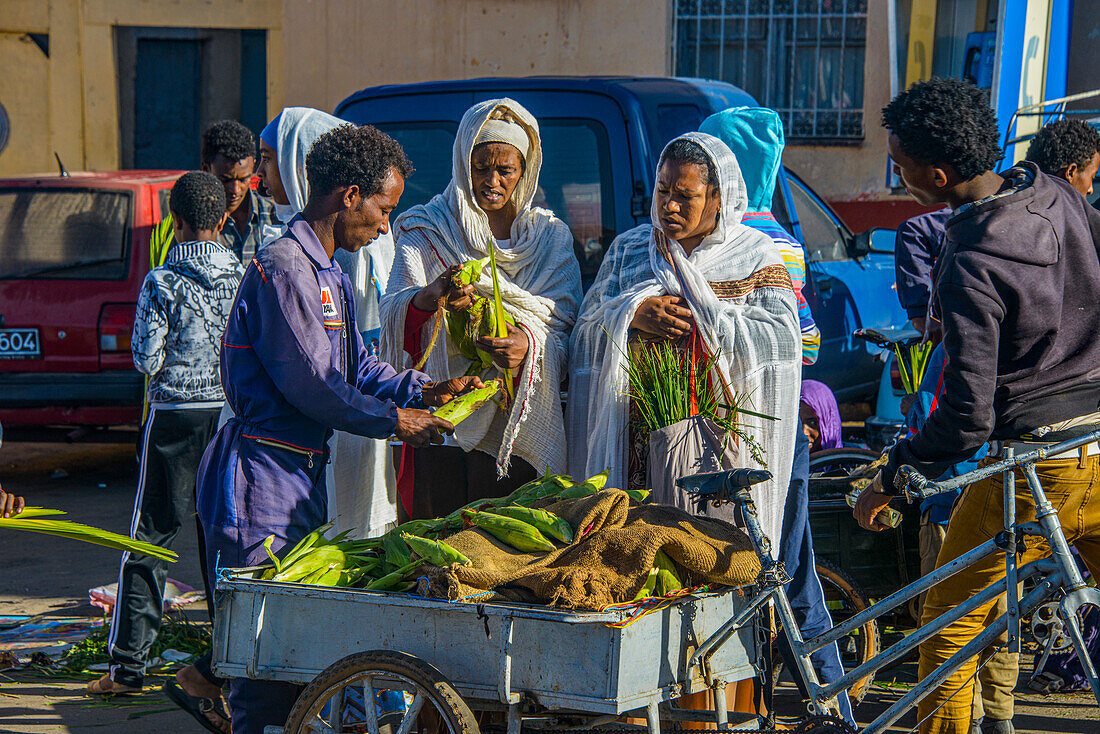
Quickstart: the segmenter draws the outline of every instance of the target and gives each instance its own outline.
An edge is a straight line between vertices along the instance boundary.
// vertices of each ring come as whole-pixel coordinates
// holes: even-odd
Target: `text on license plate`
[[[0,329],[0,359],[9,359],[32,358],[40,357],[40,342],[38,329],[30,328],[22,329]]]

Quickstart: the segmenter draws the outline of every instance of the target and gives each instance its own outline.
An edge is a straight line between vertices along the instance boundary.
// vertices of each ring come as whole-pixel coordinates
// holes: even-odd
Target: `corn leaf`
[[[51,520],[23,517],[22,514],[9,518],[0,518],[0,529],[7,528],[57,536],[154,557],[173,562],[179,557],[174,551],[143,541],[139,541],[119,534],[67,520]]]
[[[501,295],[496,258],[495,238],[489,237],[489,253],[495,310],[493,315],[495,320],[494,329],[496,338],[502,338],[508,335]],[[511,398],[515,396],[513,381],[513,376],[510,369],[504,369],[504,382],[507,395]]]
[[[31,518],[67,514],[63,511],[54,509],[27,506],[17,515],[21,519],[27,519]]]

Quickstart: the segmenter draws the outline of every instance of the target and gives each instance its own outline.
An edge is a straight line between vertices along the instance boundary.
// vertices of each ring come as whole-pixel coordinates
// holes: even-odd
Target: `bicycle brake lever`
[[[894,476],[894,487],[905,496],[907,502],[911,503],[924,499],[926,490],[935,484],[910,465],[902,465]]]

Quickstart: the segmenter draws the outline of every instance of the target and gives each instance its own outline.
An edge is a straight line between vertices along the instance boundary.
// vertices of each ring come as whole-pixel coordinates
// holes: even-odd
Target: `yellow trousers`
[[[1057,511],[1067,540],[1075,546],[1092,574],[1100,578],[1100,484],[1100,456],[1049,460],[1036,464],[1037,474],[1048,499]],[[1003,484],[1001,475],[972,484],[965,490],[953,514],[937,562],[939,568],[993,537],[1003,529]],[[973,693],[970,683],[978,661],[972,658],[954,672],[940,687],[932,691],[918,704],[918,721],[929,717],[920,727],[920,734],[969,734]],[[928,624],[988,586],[1005,577],[1004,555],[996,553],[932,588],[926,597],[922,622]],[[996,618],[995,601],[978,608],[920,645],[919,677],[923,679],[939,668],[946,660],[984,630]],[[1022,473],[1016,472],[1016,503],[1017,523],[1035,520],[1035,506]],[[1029,536],[1026,551],[1018,559],[1020,566],[1050,553],[1046,541]]]

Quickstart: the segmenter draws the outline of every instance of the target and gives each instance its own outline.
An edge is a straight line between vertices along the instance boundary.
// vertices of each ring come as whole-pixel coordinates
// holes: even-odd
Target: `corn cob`
[[[657,550],[654,561],[657,569],[656,596],[666,596],[670,593],[681,590],[683,586],[677,574],[675,565],[667,555],[661,550]]]
[[[656,588],[657,578],[659,569],[653,566],[650,570],[643,585],[632,601],[637,601],[645,598],[652,597]]]
[[[333,546],[321,546],[310,551],[300,557],[290,565],[284,565],[283,569],[274,575],[273,580],[278,581],[300,581],[308,577],[319,569],[334,564],[342,569],[348,565],[348,557],[344,552]]]
[[[293,547],[288,553],[283,556],[282,561],[283,568],[293,563],[305,553],[314,546],[319,544],[324,539],[324,533],[333,527],[334,523],[329,522],[308,534]]]
[[[508,517],[470,510],[466,510],[463,514],[476,526],[488,532],[502,542],[524,552],[548,552],[557,549],[537,528],[525,522]]]
[[[571,543],[573,539],[573,530],[569,523],[556,515],[544,510],[523,507],[516,505],[492,508],[488,512],[508,517],[525,522],[533,526],[541,532],[554,538],[564,543]]]
[[[471,561],[467,557],[444,542],[421,538],[403,533],[401,538],[417,556],[425,559],[431,564],[437,566],[447,566],[457,563],[464,566],[470,565]]]
[[[364,588],[368,590],[384,591],[393,590],[403,582],[408,574],[424,562],[423,558],[409,563],[402,567],[373,581]]]
[[[384,560],[387,566],[396,569],[408,564],[411,560],[411,555],[409,547],[395,531],[392,531],[383,536]]]
[[[490,380],[485,383],[485,387],[471,390],[455,397],[435,411],[434,415],[457,425],[467,418],[487,403],[500,389],[500,382],[496,380]]]

